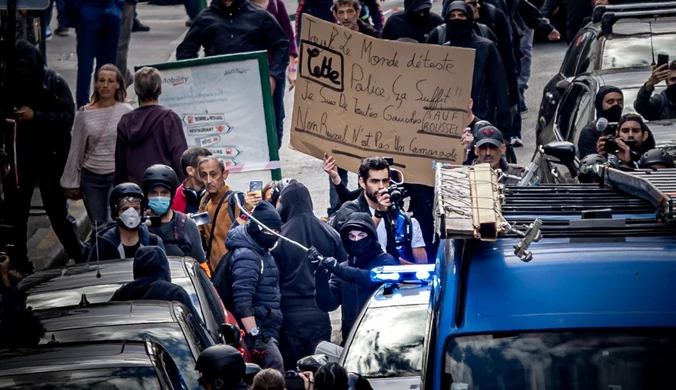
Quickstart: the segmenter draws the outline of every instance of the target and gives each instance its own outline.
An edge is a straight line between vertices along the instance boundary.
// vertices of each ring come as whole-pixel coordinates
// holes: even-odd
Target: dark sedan
[[[583,73],[604,70],[619,69],[623,70],[641,68],[647,70],[653,62],[654,57],[658,54],[667,54],[672,59],[676,59],[676,25],[671,18],[660,18],[648,17],[648,15],[641,17],[632,17],[615,21],[610,27],[610,32],[602,22],[591,23],[581,29],[568,48],[561,66],[558,72],[549,82],[544,89],[538,116],[536,131],[540,132],[550,125],[562,96],[573,78]],[[666,7],[667,3],[661,6]]]
[[[19,285],[19,289],[27,295],[27,305],[36,310],[62,307],[77,306],[83,301],[90,303],[108,302],[116,290],[123,285],[133,280],[132,259],[126,259],[74,265],[61,269],[52,269],[39,271],[25,278]],[[209,278],[193,258],[169,257],[172,283],[179,285],[187,291],[196,310],[214,339],[221,340],[221,330],[224,323],[236,324],[231,315],[227,315],[219,296]]]
[[[64,389],[69,390],[92,389],[156,390],[173,389],[185,389],[186,385],[171,357],[161,346],[149,340],[138,342],[98,342],[60,345],[56,344],[43,345],[36,349],[0,353],[0,389]]]

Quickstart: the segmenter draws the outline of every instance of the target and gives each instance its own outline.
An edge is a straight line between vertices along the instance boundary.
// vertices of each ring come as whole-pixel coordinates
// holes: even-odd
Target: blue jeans
[[[186,12],[188,16],[192,21],[196,18],[200,11],[199,4],[199,0],[184,0],[184,4]]]
[[[76,29],[78,65],[76,93],[77,109],[90,102],[90,88],[92,80],[92,72],[94,65],[94,59],[96,59],[96,66],[95,71],[105,64],[116,64],[118,44],[120,34],[122,10],[115,2],[105,3],[85,2],[81,7]]]
[[[520,69],[521,69],[518,80],[518,86],[521,97],[521,104],[525,105],[524,91],[528,88],[528,84],[531,74],[532,51],[533,47],[534,30],[527,28],[524,31],[525,35],[520,39],[520,49],[522,53],[522,56],[520,60]]]
[[[59,27],[61,27],[65,24],[61,21],[66,12],[65,7],[65,0],[51,0],[49,5],[45,12],[45,25],[48,26],[50,25],[52,18],[53,11],[54,5],[56,2],[57,14],[57,22]]]
[[[283,141],[284,126],[285,112],[284,102],[286,82],[286,77],[281,80],[277,80],[276,86],[272,97],[275,116],[275,127],[277,136],[278,144],[278,149],[280,149]]]

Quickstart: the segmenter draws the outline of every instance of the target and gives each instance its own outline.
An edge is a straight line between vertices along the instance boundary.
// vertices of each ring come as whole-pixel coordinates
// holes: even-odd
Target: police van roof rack
[[[596,6],[593,11],[592,22],[595,23],[602,21],[603,15],[607,13],[629,12],[633,11],[658,10],[668,8],[676,8],[676,1],[671,1],[669,2],[657,2],[635,3],[600,6]]]
[[[672,8],[647,10],[628,12],[610,12],[603,14],[601,22],[601,30],[604,35],[608,35],[613,33],[613,27],[617,21],[624,19],[635,19],[639,18],[646,19],[664,17],[676,16],[676,7]]]
[[[627,193],[649,201],[657,211],[659,217],[667,223],[676,226],[676,168],[654,170],[640,170],[626,171],[610,167],[602,166],[599,171],[599,175],[605,184],[611,185]]]

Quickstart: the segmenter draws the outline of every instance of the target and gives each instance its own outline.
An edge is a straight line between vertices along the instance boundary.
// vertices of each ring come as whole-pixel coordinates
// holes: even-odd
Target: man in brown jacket
[[[229,173],[226,169],[223,161],[214,156],[209,156],[200,161],[198,166],[199,174],[207,191],[200,204],[199,213],[207,212],[211,222],[200,226],[201,233],[204,240],[208,263],[212,271],[216,269],[219,261],[227,251],[225,247],[225,241],[231,227],[246,223],[247,216],[241,211],[232,197],[234,193],[231,188],[226,182]],[[256,193],[250,192],[244,198],[244,205],[250,212],[261,200],[261,196]]]

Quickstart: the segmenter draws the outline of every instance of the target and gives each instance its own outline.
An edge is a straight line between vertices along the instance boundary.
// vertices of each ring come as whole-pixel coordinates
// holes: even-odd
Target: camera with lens
[[[604,149],[607,153],[612,154],[617,154],[620,150],[617,140],[622,138],[614,136],[605,141]],[[622,140],[629,148],[633,150],[636,145],[636,140],[632,139],[627,140]]]
[[[390,157],[384,157],[390,167],[390,182],[392,183],[386,190],[390,197],[392,204],[390,211],[396,210],[402,206],[403,202],[408,196],[407,192],[403,186],[404,182],[404,176],[402,172],[391,167],[394,165],[394,159]]]

